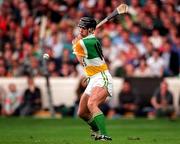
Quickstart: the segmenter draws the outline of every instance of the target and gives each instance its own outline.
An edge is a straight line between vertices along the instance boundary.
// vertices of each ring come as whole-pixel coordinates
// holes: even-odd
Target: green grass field
[[[113,140],[112,142],[104,142],[96,141],[92,140],[89,136],[89,129],[87,125],[82,121],[78,119],[47,119],[25,118],[0,118],[0,144],[92,144],[97,143],[97,144],[101,143],[122,144],[180,144],[180,120],[172,121],[165,119],[150,120],[144,119],[139,119],[129,120],[125,119],[111,120],[107,120],[107,127],[110,135],[112,136]]]

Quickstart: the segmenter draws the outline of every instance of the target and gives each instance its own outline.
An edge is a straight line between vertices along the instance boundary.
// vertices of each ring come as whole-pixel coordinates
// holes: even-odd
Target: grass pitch
[[[110,142],[105,142],[95,141],[90,138],[89,133],[89,129],[87,125],[82,121],[78,119],[48,119],[26,118],[0,118],[0,144],[92,144],[96,143],[98,144],[102,143],[121,144],[180,144],[180,120],[172,121],[165,119],[160,119],[152,120],[142,119],[126,120],[128,119],[108,120],[106,121],[109,134],[114,140]]]

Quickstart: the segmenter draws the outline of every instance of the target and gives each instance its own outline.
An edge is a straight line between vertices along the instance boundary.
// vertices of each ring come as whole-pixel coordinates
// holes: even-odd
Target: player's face
[[[88,34],[88,30],[84,28],[80,27],[79,28],[79,33],[81,36],[82,37],[86,37]]]

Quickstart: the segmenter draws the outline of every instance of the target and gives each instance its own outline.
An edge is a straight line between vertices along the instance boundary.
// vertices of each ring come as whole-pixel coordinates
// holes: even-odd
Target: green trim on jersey
[[[89,59],[98,58],[99,56],[96,50],[95,46],[97,43],[101,43],[97,40],[99,39],[96,39],[94,35],[91,35],[82,39],[85,47],[86,47],[88,56],[87,59]]]

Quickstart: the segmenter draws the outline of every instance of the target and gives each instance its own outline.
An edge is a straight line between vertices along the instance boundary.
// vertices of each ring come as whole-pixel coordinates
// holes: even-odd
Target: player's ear
[[[89,28],[88,30],[89,31],[87,32],[92,34],[94,30],[93,28]]]
[[[91,31],[92,30],[88,29],[88,33],[91,33]]]

